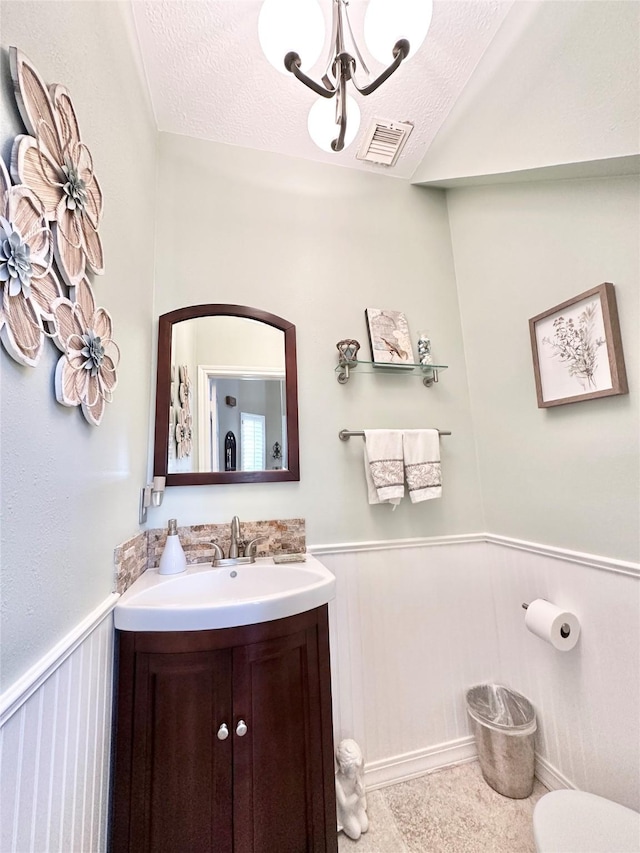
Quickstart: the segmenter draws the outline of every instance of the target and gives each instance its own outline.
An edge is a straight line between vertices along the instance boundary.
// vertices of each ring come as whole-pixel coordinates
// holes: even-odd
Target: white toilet
[[[640,853],[640,813],[594,794],[573,790],[557,790],[544,795],[536,804],[533,815],[534,839],[538,853]]]

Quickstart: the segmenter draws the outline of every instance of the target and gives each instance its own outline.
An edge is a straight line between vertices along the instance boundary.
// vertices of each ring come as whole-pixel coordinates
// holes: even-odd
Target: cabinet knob
[[[217,738],[220,740],[225,740],[229,735],[229,731],[226,723],[223,723],[219,728],[217,734]]]
[[[248,728],[244,720],[240,720],[237,725],[236,730],[236,734],[242,738],[247,732]]]

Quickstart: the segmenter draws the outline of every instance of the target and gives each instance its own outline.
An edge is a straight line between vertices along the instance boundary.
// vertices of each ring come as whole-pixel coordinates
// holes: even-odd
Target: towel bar
[[[347,441],[350,437],[355,436],[360,436],[364,437],[365,432],[362,430],[355,431],[344,429],[339,432],[339,438],[343,441]],[[440,436],[447,436],[452,434],[450,431],[437,430]]]

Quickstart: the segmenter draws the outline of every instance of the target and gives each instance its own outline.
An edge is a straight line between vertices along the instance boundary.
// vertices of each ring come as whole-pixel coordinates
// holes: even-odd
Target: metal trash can
[[[483,777],[492,788],[504,796],[518,799],[527,797],[532,793],[534,777],[534,738],[537,727],[535,711],[530,701],[520,694],[502,685],[490,684],[480,684],[469,689],[466,695],[467,709],[476,743]]]

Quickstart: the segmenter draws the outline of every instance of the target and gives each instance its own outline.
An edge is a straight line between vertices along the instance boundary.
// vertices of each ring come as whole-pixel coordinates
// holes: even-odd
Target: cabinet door
[[[138,853],[183,853],[190,851],[201,853],[232,853],[232,783],[231,650],[185,653],[137,653],[133,710],[131,797],[129,850]],[[220,741],[217,733],[224,722],[229,728],[229,737]]]
[[[233,709],[234,787],[233,821],[234,825],[234,853],[322,853],[326,851],[320,682],[317,630],[315,626],[290,635],[233,649],[234,705]],[[246,734],[242,737],[235,731],[241,719],[247,724]]]

